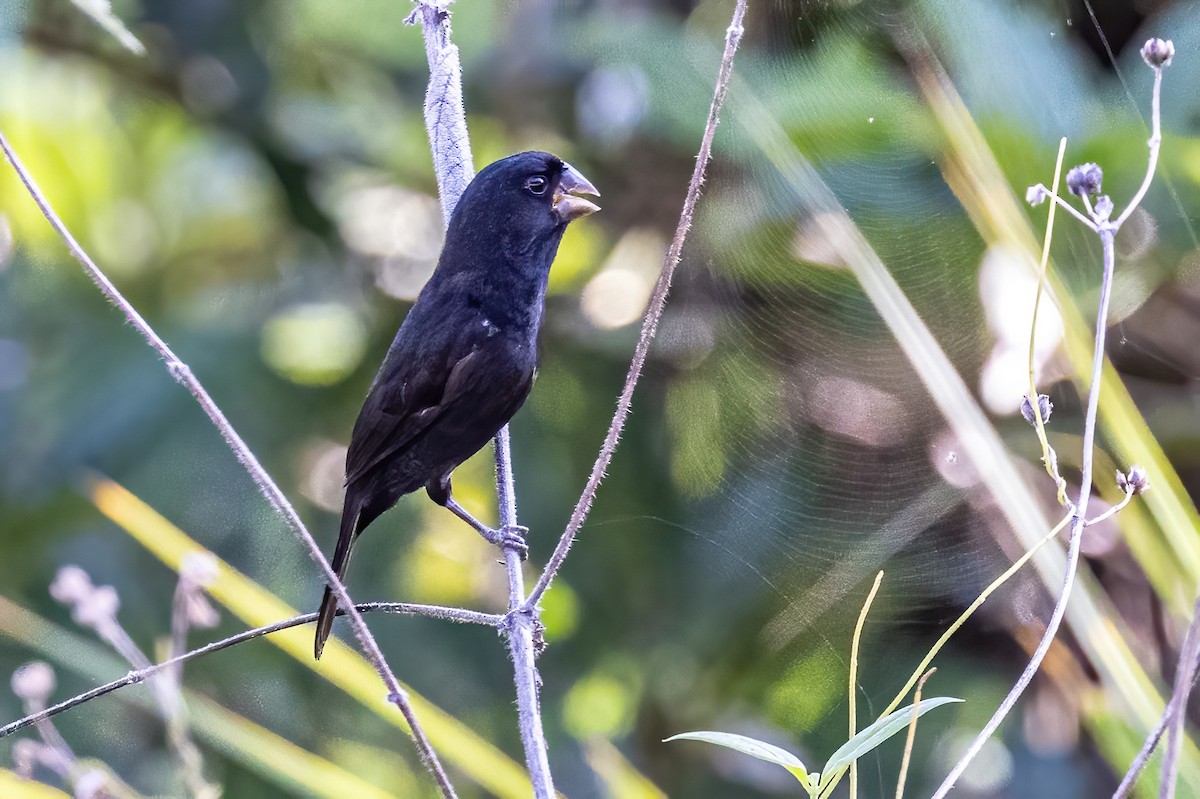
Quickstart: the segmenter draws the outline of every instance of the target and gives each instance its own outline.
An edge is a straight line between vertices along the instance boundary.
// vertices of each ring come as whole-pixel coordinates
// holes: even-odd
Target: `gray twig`
[[[1155,174],[1162,142],[1160,105],[1161,99],[1161,87],[1163,75],[1163,66],[1154,68],[1155,75],[1152,96],[1151,122],[1152,128],[1151,136],[1147,142],[1149,154],[1147,171],[1138,190],[1125,209],[1114,222],[1114,226],[1118,228],[1126,221],[1139,205],[1147,192]]]
[[[197,658],[267,635],[315,621],[318,613],[305,614],[260,627],[251,629],[192,650],[162,662],[131,671],[121,678],[100,686],[0,727],[0,739],[89,701],[129,685],[140,684],[164,671],[169,671]],[[494,627],[499,627],[505,617],[495,614],[488,614],[457,608],[407,603],[375,602],[355,605],[358,613],[376,612],[421,615],[462,623],[471,623]],[[346,615],[343,607],[338,607],[337,616]]]
[[[588,480],[565,529],[550,559],[524,604],[525,609],[533,609],[551,584],[589,513],[597,491],[611,461],[630,411],[633,394],[645,364],[651,342],[656,332],[693,218],[711,155],[712,143],[732,72],[734,57],[744,31],[743,24],[748,0],[737,0],[725,41],[725,46],[704,131],[679,221],[643,319],[642,328],[612,420]]]
[[[407,21],[411,24],[421,21],[430,73],[425,103],[425,119],[445,223],[448,224],[454,209],[474,174],[473,164],[462,98],[461,69],[457,47],[452,43],[450,14],[444,4],[420,0]],[[555,795],[540,712],[539,685],[536,663],[535,633],[540,624],[535,613],[521,612],[524,589],[520,552],[513,546],[503,546],[509,588],[509,614],[501,628],[505,635],[513,664],[519,727],[535,799],[552,799]],[[518,525],[508,426],[504,426],[495,437],[495,454],[497,489],[501,527],[515,530]]]
[[[1181,750],[1189,697],[1195,682],[1198,655],[1200,655],[1200,597],[1193,610],[1193,617],[1182,644],[1171,701],[1173,707],[1170,713],[1164,712],[1164,719],[1171,719],[1167,728],[1167,746],[1162,764],[1160,787],[1160,799],[1174,799],[1178,774],[1179,758]]]
[[[1158,722],[1147,738],[1113,795],[1112,799],[1124,799],[1128,796],[1167,729],[1177,717],[1181,719],[1187,714],[1176,712],[1181,705],[1186,709],[1187,697],[1197,680],[1197,659],[1200,654],[1200,598],[1198,598],[1193,614],[1193,618],[1182,644],[1173,694],[1166,705]],[[1160,784],[1160,788],[1166,785],[1166,761],[1164,760],[1164,777]],[[1190,674],[1185,682],[1180,679],[1186,670]]]
[[[523,608],[524,586],[521,556],[514,546],[505,546],[503,550],[509,585],[508,613],[503,627],[508,643],[514,671],[514,679],[517,696],[519,728],[536,799],[553,799],[555,793],[541,715],[539,691],[541,683],[536,664],[541,624],[538,611],[528,611]],[[503,527],[511,529],[517,525],[515,493],[511,464],[509,431],[506,425],[496,437],[495,454],[500,520]]]
[[[34,201],[89,277],[105,296],[163,359],[171,376],[190,393],[207,415],[263,495],[284,520],[320,569],[337,596],[340,606],[351,608],[349,615],[352,629],[365,655],[388,688],[388,700],[397,705],[407,721],[422,760],[439,781],[448,786],[443,770],[408,701],[406,693],[395,676],[341,581],[289,501],[188,366],[180,359],[108,278],[77,241],[53,209],[4,136],[0,133],[0,146]],[[454,792],[443,790],[448,799]]]

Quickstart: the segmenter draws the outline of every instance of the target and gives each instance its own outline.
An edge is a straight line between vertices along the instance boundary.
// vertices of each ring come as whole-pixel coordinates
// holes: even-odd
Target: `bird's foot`
[[[505,525],[498,528],[492,528],[479,521],[468,512],[451,497],[447,496],[442,501],[444,506],[468,524],[489,542],[503,549],[512,549],[516,551],[522,561],[526,560],[528,555],[528,546],[525,540],[525,535],[529,532],[528,528],[520,525]]]
[[[496,529],[489,530],[484,536],[487,540],[503,549],[512,549],[516,551],[522,561],[527,560],[529,548],[526,542],[526,536],[529,532],[528,528],[520,525],[506,525]]]

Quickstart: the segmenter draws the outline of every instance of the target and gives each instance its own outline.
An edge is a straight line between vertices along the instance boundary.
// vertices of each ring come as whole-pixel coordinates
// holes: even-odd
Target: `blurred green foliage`
[[[984,380],[1005,319],[1018,328],[1029,310],[981,280],[990,241],[950,188],[947,139],[913,82],[912,43],[924,39],[943,65],[1016,195],[1049,176],[1059,136],[1069,136],[1068,164],[1097,160],[1119,209],[1144,173],[1149,77],[1136,52],[1148,34],[1173,38],[1178,54],[1165,79],[1161,177],[1120,239],[1111,358],[1189,493],[1200,487],[1197,398],[1200,270],[1194,211],[1200,204],[1200,7],[1187,0],[1157,3],[1151,18],[1129,18],[1130,3],[1095,3],[1117,60],[1105,58],[1086,12],[1073,2],[788,2],[753,5],[702,208],[626,434],[583,534],[545,603],[550,647],[540,661],[551,758],[560,788],[571,797],[647,795],[646,778],[669,796],[736,798],[796,792],[793,779],[711,751],[660,743],[683,729],[721,729],[774,741],[811,762],[845,740],[845,654],[862,592],[878,567],[889,571],[863,639],[860,715],[875,717],[939,633],[1020,552],[1002,515],[937,413],[904,355],[830,242],[837,230],[812,211],[822,189],[763,152],[753,110],[765,111],[848,212],[980,400],[1050,513],[1054,490],[1038,473],[1036,439],[1015,413],[1024,383],[994,392]],[[66,0],[26,0],[0,13],[0,127],[86,248],[206,385],[326,547],[334,540],[342,450],[374,370],[439,251],[440,221],[421,113],[427,67],[419,29],[403,26],[406,5],[375,0],[226,3],[161,0],[116,3],[114,11],[148,49],[139,59]],[[729,3],[514,4],[473,0],[453,7],[476,166],[532,146],[561,153],[602,189],[604,212],[570,229],[553,273],[538,385],[512,426],[520,517],[531,529],[531,565],[543,562],[587,476],[633,347],[637,317],[676,219],[707,109]],[[7,168],[0,189],[0,594],[65,627],[69,618],[46,594],[56,567],[75,562],[120,591],[123,623],[146,650],[167,634],[175,575],[98,513],[79,491],[88,470],[114,477],[195,539],[294,607],[314,608],[321,588],[316,572],[190,399],[82,275]],[[195,662],[185,676],[190,691],[400,797],[431,794],[409,745],[396,730],[261,641]],[[1139,741],[1068,635],[968,787],[976,797],[1092,797],[1106,792]],[[998,595],[940,658],[929,692],[968,700],[921,722],[909,792],[927,794],[1012,681],[1051,601],[1032,572]],[[495,556],[448,514],[415,495],[373,527],[349,578],[354,596],[503,608],[506,586]],[[370,621],[399,677],[520,762],[505,650],[488,632],[433,621],[374,618]],[[1180,608],[1194,595],[1154,519],[1135,508],[1088,532],[1086,563],[1143,668],[1166,682],[1172,678]],[[59,728],[80,754],[101,759],[143,795],[181,793],[160,721],[140,706],[109,696],[60,717]],[[1061,223],[1054,240],[1057,273],[1081,308],[1095,305],[1099,248],[1080,228]],[[202,743],[210,774],[232,798],[307,795],[301,786],[270,780],[230,747]],[[1079,403],[1063,356],[1050,354],[1040,372],[1057,408],[1050,432],[1068,470],[1078,465]],[[455,472],[456,493],[484,518],[495,518],[488,451]],[[900,751],[889,744],[860,764],[863,796],[890,795]],[[11,637],[0,639],[0,673],[46,653]],[[59,699],[100,679],[60,668]],[[1133,555],[1120,536],[1126,529],[1152,532]],[[4,695],[0,715],[17,719],[20,703]],[[484,795],[470,780],[456,779],[463,797]],[[227,618],[214,637],[241,629]]]

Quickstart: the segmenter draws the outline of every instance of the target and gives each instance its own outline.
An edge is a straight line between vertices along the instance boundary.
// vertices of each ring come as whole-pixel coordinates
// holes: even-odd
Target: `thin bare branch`
[[[458,48],[452,41],[449,3],[418,0],[417,6],[407,20],[409,24],[421,23],[430,73],[425,103],[425,120],[444,219],[447,226],[460,197],[475,174],[462,97],[461,67]],[[535,799],[553,799],[555,794],[541,718],[534,635],[539,623],[533,615],[516,613],[524,595],[521,553],[515,547],[504,545],[503,550],[509,585],[509,614],[500,628],[505,634],[513,664],[519,727]],[[502,527],[510,530],[518,527],[508,426],[498,432],[494,442],[499,513]]]
[[[664,310],[675,270],[679,263],[711,157],[712,144],[732,73],[734,58],[744,32],[743,23],[747,8],[747,0],[737,0],[725,41],[725,46],[703,135],[677,227],[644,316],[641,331],[623,388],[618,399],[617,407],[589,478],[566,527],[550,559],[524,604],[524,608],[534,608],[550,585],[564,561],[580,529],[586,520],[598,489],[611,461],[630,411],[633,394],[647,359],[649,348]]]
[[[1080,222],[1093,231],[1097,231],[1097,225],[1091,218],[1078,210],[1060,195],[1056,192],[1051,195],[1056,205],[1068,212]],[[1090,209],[1090,203],[1085,196],[1083,199]]]
[[[1104,521],[1118,513],[1126,507],[1135,495],[1133,487],[1128,487],[1121,501],[1101,514],[1087,521],[1085,525],[1089,527],[1100,523]]]
[[[1174,705],[1167,728],[1167,746],[1162,765],[1160,785],[1160,799],[1174,799],[1178,774],[1179,758],[1182,746],[1189,696],[1195,683],[1197,659],[1200,654],[1200,598],[1198,598],[1193,611],[1193,617],[1182,644],[1171,701]]]
[[[268,625],[248,630],[141,669],[135,669],[121,678],[95,688],[40,711],[0,727],[0,739],[77,706],[126,686],[142,683],[162,672],[176,669],[183,664],[201,657],[251,640],[315,621],[318,613],[307,613]],[[427,616],[462,623],[471,623],[498,628],[504,617],[496,614],[489,614],[457,608],[407,603],[375,602],[355,605],[358,613],[377,612]],[[347,615],[340,606],[336,615]]]
[[[1114,227],[1118,228],[1127,220],[1140,204],[1147,192],[1154,178],[1162,142],[1160,104],[1163,67],[1154,68],[1155,74],[1152,95],[1151,123],[1152,127],[1151,136],[1147,143],[1149,152],[1147,171],[1137,192],[1124,210],[1114,222]]]
[[[504,546],[503,550],[509,586],[508,614],[502,628],[505,632],[513,665],[514,680],[517,697],[518,723],[534,793],[535,799],[554,799],[555,793],[541,714],[539,688],[541,683],[536,664],[539,647],[541,623],[537,611],[523,611],[524,583],[520,552],[513,546]],[[501,526],[511,529],[517,525],[517,512],[511,462],[509,430],[506,425],[495,439],[496,472]]]
[[[1107,221],[1107,212],[1097,213],[1085,193],[1082,199],[1091,219],[1082,221],[1100,237],[1103,251],[1103,274],[1095,334],[1095,344],[1084,428],[1080,492],[1073,513],[1063,585],[1045,632],[1029,663],[993,716],[974,740],[935,793],[932,799],[942,799],[1011,710],[1035,674],[1059,629],[1072,589],[1078,564],[1082,534],[1085,527],[1107,518],[1124,507],[1134,492],[1130,491],[1118,506],[1090,521],[1085,517],[1092,490],[1095,431],[1104,355],[1108,310],[1114,270],[1114,238],[1117,231],[1141,202],[1154,178],[1161,145],[1161,124],[1160,103],[1163,68],[1170,63],[1173,46],[1168,42],[1150,40],[1142,50],[1143,57],[1155,72],[1152,94],[1152,133],[1148,142],[1149,154],[1147,171],[1137,192],[1123,213],[1114,221]],[[1166,770],[1172,764],[1169,757],[1164,762],[1164,796],[1173,795],[1174,775]],[[1135,767],[1139,772],[1154,745],[1149,739]],[[1156,43],[1165,49],[1155,61],[1146,51]],[[1176,696],[1190,692],[1189,680],[1176,685]],[[1079,219],[1079,214],[1067,204],[1059,203]],[[1131,784],[1136,775],[1132,770],[1125,778]],[[1190,675],[1195,667],[1193,662],[1185,666]],[[1036,403],[1036,393],[1030,400]]]
[[[1065,573],[1061,590],[1046,629],[1028,664],[997,710],[978,734],[933,795],[932,799],[944,799],[967,767],[1011,711],[1038,670],[1060,627],[1075,580],[1087,508],[1092,492],[1095,434],[1104,357],[1107,321],[1115,257],[1113,244],[1114,232],[1110,227],[1102,227],[1099,232],[1102,244],[1104,267],[1096,328],[1092,370],[1084,428],[1080,491],[1071,524]]]
[[[1177,667],[1175,689],[1158,722],[1148,735],[1141,749],[1113,795],[1112,799],[1125,799],[1129,795],[1165,732],[1175,719],[1182,700],[1186,707],[1186,692],[1181,691],[1180,675],[1187,669],[1192,670],[1187,685],[1194,689],[1197,679],[1197,646],[1200,642],[1200,598],[1198,598],[1193,614],[1192,620],[1181,647],[1180,659]]]
[[[76,240],[49,203],[4,136],[0,133],[0,146],[36,204],[82,266],[88,276],[164,361],[171,376],[190,393],[204,411],[271,506],[280,514],[323,573],[327,582],[333,589],[341,606],[350,608],[349,617],[352,629],[366,657],[386,685],[389,701],[397,705],[408,723],[422,760],[439,781],[444,780],[444,772],[415,716],[404,690],[395,676],[341,581],[289,501],[188,366],[180,359],[120,292]],[[453,796],[453,792],[443,790],[448,799]]]

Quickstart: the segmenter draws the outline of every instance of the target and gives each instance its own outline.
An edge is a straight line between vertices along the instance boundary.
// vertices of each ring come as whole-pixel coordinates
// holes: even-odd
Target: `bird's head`
[[[580,172],[563,160],[549,153],[531,151],[517,154],[492,163],[479,172],[463,194],[455,211],[451,226],[458,224],[471,229],[476,233],[494,232],[539,239],[561,233],[569,222],[595,212],[600,208],[580,195],[599,196],[599,192]]]

